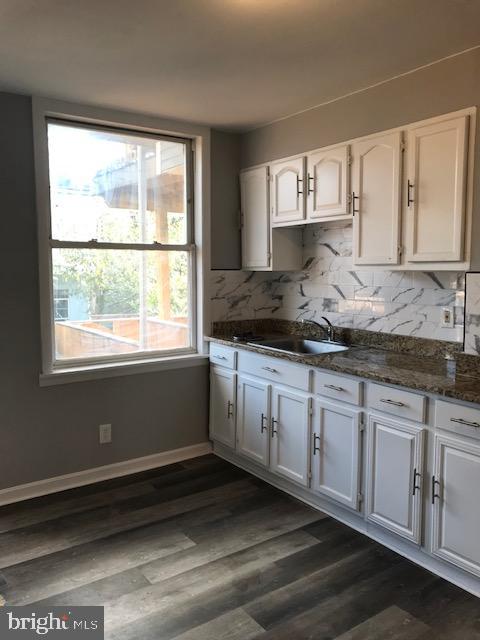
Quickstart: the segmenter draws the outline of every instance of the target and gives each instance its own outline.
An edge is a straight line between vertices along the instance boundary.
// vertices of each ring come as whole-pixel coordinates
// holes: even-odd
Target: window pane
[[[75,358],[99,357],[142,352],[179,349],[191,346],[189,328],[190,323],[189,284],[190,265],[188,252],[70,249],[54,249],[52,253],[54,285],[55,345],[57,361]]]
[[[185,143],[161,140],[124,133],[65,125],[49,122],[48,129],[52,237],[57,240],[86,241],[93,239],[104,242],[183,244],[187,242]]]

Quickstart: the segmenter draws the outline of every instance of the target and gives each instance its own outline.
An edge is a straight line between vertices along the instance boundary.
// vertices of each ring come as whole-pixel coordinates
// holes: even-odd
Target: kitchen
[[[132,27],[132,7],[121,6],[112,23],[107,1],[93,23],[87,6],[41,12],[31,1],[8,7],[0,70],[1,167],[5,217],[2,248],[4,353],[0,530],[0,611],[95,607],[107,638],[383,638],[476,638],[480,586],[480,509],[475,491],[480,477],[480,173],[478,124],[480,49],[478,6],[473,2],[347,2],[257,2],[144,3],[145,16]],[[20,52],[18,35],[31,36],[32,51]],[[67,64],[69,47],[77,55],[75,67]],[[161,53],[166,64],[148,65]]]

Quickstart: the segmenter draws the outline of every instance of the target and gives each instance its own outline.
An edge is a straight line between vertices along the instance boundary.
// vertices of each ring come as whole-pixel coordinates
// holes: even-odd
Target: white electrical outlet
[[[103,424],[99,425],[99,442],[100,444],[104,444],[111,443],[112,441],[111,424]]]
[[[454,309],[449,307],[444,307],[441,311],[441,326],[444,327],[449,328],[453,328],[454,326]]]

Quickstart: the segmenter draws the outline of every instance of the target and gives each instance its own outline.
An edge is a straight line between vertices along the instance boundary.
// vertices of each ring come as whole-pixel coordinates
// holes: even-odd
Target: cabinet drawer
[[[313,385],[314,393],[350,403],[358,406],[362,404],[362,382],[352,379],[328,373],[315,371],[314,376],[314,381]]]
[[[236,368],[237,355],[237,351],[233,349],[214,343],[210,343],[210,359],[211,363],[232,369]]]
[[[294,387],[308,392],[310,388],[310,370],[305,366],[292,364],[281,360],[277,358],[269,358],[261,355],[240,351],[238,354],[238,367],[240,371],[285,385]]]
[[[368,406],[377,410],[393,414],[411,420],[419,422],[424,422],[425,418],[426,398],[425,396],[394,388],[376,384],[369,384],[368,389]]]
[[[480,408],[465,406],[449,402],[439,400],[436,401],[435,422],[435,426],[439,428],[459,434],[477,438],[480,438]]]

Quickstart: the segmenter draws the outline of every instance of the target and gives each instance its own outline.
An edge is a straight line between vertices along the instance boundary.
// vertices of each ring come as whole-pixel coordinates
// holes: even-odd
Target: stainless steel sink
[[[344,351],[348,349],[347,345],[331,341],[321,341],[305,339],[300,337],[292,336],[270,339],[249,342],[248,344],[271,350],[297,354],[303,354],[318,355]]]

